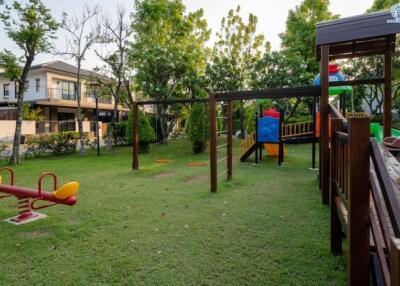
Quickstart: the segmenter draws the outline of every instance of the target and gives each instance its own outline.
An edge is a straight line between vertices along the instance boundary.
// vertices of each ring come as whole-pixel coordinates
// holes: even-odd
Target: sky
[[[182,0],[186,6],[188,11],[193,11],[202,8],[204,9],[204,15],[208,22],[209,27],[213,33],[209,44],[211,46],[215,37],[215,33],[219,30],[221,19],[226,16],[229,10],[240,5],[242,16],[246,19],[249,13],[255,14],[258,18],[258,32],[264,34],[266,38],[271,43],[273,51],[280,49],[280,41],[279,34],[285,31],[286,20],[289,10],[294,8],[302,2],[302,0],[200,0]],[[103,10],[112,15],[118,4],[126,8],[127,10],[132,11],[134,0],[88,0],[85,2],[81,0],[42,0],[52,11],[55,18],[59,20],[63,12],[70,14],[79,13],[86,2],[89,6],[99,4]],[[368,8],[372,6],[373,0],[330,0],[330,11],[343,17],[355,15],[364,13]],[[86,69],[91,69],[97,66],[101,65],[94,52],[90,50],[83,65]],[[18,48],[9,41],[4,31],[1,29],[0,37],[1,49],[6,48],[13,51],[18,51]],[[47,54],[45,55],[39,55],[35,61],[35,64],[58,59],[62,59],[73,64],[73,61]],[[61,50],[63,49],[64,36],[61,29],[58,33],[58,39],[56,42],[56,47]]]

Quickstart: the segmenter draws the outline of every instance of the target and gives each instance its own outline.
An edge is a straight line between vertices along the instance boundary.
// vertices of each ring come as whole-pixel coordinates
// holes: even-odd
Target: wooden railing
[[[346,118],[362,118],[369,117],[369,115],[367,113],[363,112],[346,112]]]
[[[257,133],[253,132],[244,139],[240,144],[239,153],[240,151],[240,157],[244,155],[249,149],[250,148],[256,143],[256,134]]]
[[[370,212],[370,223],[372,236],[376,254],[373,257],[373,269],[375,277],[381,277],[385,285],[400,285],[400,206],[389,174],[382,156],[382,154],[375,138],[371,138],[371,177],[370,175],[372,202]]]
[[[302,122],[290,124],[282,125],[282,139],[286,139],[292,137],[310,135],[314,134],[313,133],[313,121],[305,121],[307,122]]]
[[[336,114],[337,110],[331,109],[333,118],[331,122],[332,133],[330,155],[330,178],[331,232],[331,250],[333,254],[338,255],[342,253],[342,230],[345,230],[348,245],[347,250],[348,285],[369,285],[370,279],[379,285],[387,285],[400,286],[400,206],[394,190],[392,182],[378,145],[374,139],[370,139],[369,126],[369,117],[350,118],[347,123],[341,114]]]

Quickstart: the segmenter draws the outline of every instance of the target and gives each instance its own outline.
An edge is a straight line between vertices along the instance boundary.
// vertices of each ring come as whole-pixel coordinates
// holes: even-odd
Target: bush
[[[156,135],[150,123],[148,118],[145,116],[143,112],[139,112],[139,123],[138,121],[139,128],[138,132],[139,142],[139,153],[148,153],[150,149],[150,143],[154,143],[156,139]],[[130,113],[126,125],[126,140],[127,144],[132,145],[133,143],[133,115],[134,114]]]
[[[79,132],[71,131],[69,132],[65,132],[28,136],[26,142],[27,146],[27,150],[25,153],[25,157],[37,157],[42,156],[46,154],[61,155],[68,154],[75,152],[77,143],[79,139]],[[86,142],[88,139],[88,134],[84,133],[84,138]]]
[[[190,141],[191,140],[193,148],[193,152],[196,154],[205,152],[206,147],[206,143],[208,139],[209,135],[209,126],[208,122],[209,122],[208,112],[207,108],[205,108],[203,104],[197,103],[193,104],[191,108],[187,126],[187,130]]]
[[[127,144],[126,139],[126,121],[122,121],[120,122],[116,122],[114,123],[113,134],[113,144],[117,146],[122,146]],[[110,126],[109,124],[107,127],[107,137]]]

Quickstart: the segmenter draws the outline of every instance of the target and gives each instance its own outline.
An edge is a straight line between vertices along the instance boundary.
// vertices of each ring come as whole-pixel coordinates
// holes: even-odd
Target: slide
[[[370,131],[376,139],[379,144],[381,144],[383,141],[383,127],[378,123],[371,123],[370,126]],[[395,137],[400,139],[400,130],[394,129],[392,129],[392,137]]]

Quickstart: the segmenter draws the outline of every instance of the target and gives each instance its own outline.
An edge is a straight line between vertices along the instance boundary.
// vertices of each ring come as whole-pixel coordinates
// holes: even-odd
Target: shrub
[[[79,132],[71,131],[69,132],[65,132],[28,136],[26,142],[27,146],[27,150],[25,153],[25,157],[37,157],[42,156],[46,154],[61,155],[68,154],[75,152],[77,143],[79,139]],[[88,134],[84,133],[84,138],[86,142],[88,139]]]
[[[139,127],[138,131],[139,143],[139,153],[148,153],[150,149],[150,143],[155,142],[156,136],[155,132],[148,119],[143,112],[139,112],[139,121],[138,123]],[[127,144],[132,145],[133,143],[133,115],[134,114],[130,113],[126,125],[126,138]]]
[[[195,154],[204,152],[206,148],[206,143],[209,136],[209,123],[208,125],[209,120],[208,111],[203,104],[197,103],[192,105],[188,121],[187,127],[187,131],[193,147],[193,151]]]
[[[116,122],[114,123],[113,134],[113,144],[117,146],[127,145],[126,138],[126,121],[122,121],[120,122]],[[108,125],[107,128],[107,133],[106,133],[108,136],[108,130],[109,132],[110,125]],[[108,140],[107,136],[106,139],[107,140]]]

